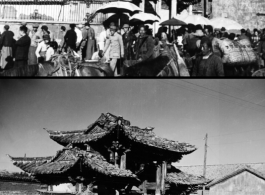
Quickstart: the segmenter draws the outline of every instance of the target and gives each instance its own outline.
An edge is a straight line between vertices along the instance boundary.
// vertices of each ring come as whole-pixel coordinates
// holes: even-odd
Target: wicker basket
[[[251,46],[251,43],[247,40],[246,39],[238,41],[233,41],[226,39],[225,40],[219,41],[219,45],[224,55],[222,59],[225,64],[233,66],[238,65],[243,66],[241,65],[246,65],[257,62],[258,60],[257,54],[256,54],[254,50]]]

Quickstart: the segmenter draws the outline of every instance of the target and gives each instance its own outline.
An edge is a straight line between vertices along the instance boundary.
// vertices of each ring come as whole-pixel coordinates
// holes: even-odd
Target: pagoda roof
[[[58,151],[56,155],[52,157],[40,157],[34,158],[14,157],[10,157],[14,165],[29,173],[36,175],[49,174],[61,174],[66,172],[70,169],[82,159],[83,163],[92,170],[107,176],[111,176],[131,178],[137,178],[131,171],[127,170],[122,170],[107,162],[105,158],[98,153],[94,152],[87,151],[81,150],[78,148],[74,148],[66,147],[59,151]]]
[[[71,131],[58,131],[46,130],[49,134],[51,139],[52,139],[58,143],[65,146],[70,143],[85,143],[94,142],[112,133],[115,128],[118,124],[118,120],[121,120],[122,127],[121,130],[125,136],[134,142],[142,144],[148,146],[178,153],[187,154],[191,153],[196,150],[196,147],[192,145],[186,143],[182,143],[164,138],[158,136],[153,132],[153,128],[145,128],[143,129],[136,126],[131,126],[129,121],[122,118],[109,113],[101,115],[98,119],[85,130],[75,131],[77,130]]]

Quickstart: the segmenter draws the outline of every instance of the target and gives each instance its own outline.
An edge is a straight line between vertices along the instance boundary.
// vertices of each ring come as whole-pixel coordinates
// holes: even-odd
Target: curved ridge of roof
[[[69,131],[65,132],[57,131],[53,131],[47,130],[50,134],[50,138],[60,144],[65,146],[70,143],[87,143],[92,141],[96,141],[111,133],[114,128],[118,125],[118,121],[120,120],[124,134],[130,139],[138,143],[143,144],[148,146],[170,151],[172,152],[176,152],[184,154],[189,154],[193,152],[197,149],[194,145],[191,145],[187,143],[183,143],[171,140],[157,136],[153,131],[153,127],[140,128],[136,126],[131,126],[131,122],[121,117],[123,116],[116,116],[110,113],[105,113],[107,114],[102,113],[98,119],[93,123],[85,130],[77,131]]]

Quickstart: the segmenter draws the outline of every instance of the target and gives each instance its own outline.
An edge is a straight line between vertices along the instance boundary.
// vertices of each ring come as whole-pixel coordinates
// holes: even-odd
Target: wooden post
[[[161,195],[161,164],[158,163],[157,165],[156,174],[156,186],[155,195]]]
[[[206,134],[205,139],[205,146],[204,150],[205,148],[204,159],[204,165],[203,172],[203,176],[206,177],[206,167],[207,153],[207,146],[208,148],[207,144],[208,134]],[[203,185],[202,195],[203,194],[204,195],[205,187],[205,185]]]
[[[141,4],[140,2],[140,8],[144,13],[145,11],[145,0],[142,0]]]
[[[193,9],[192,5],[189,5],[189,15],[192,15],[193,11]]]
[[[125,153],[121,156],[120,165],[120,169],[126,169],[126,153]]]
[[[167,172],[167,164],[164,160],[162,163],[162,168],[161,183],[161,188],[162,194],[165,194],[165,180]]]
[[[115,152],[114,163],[114,165],[118,168],[119,167],[118,160],[118,154],[119,153]]]
[[[177,0],[171,0],[171,16],[169,17],[173,18],[171,17],[176,17],[177,11]]]

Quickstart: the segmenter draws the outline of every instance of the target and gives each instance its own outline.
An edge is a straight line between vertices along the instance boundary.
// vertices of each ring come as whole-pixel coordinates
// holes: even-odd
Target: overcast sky
[[[204,150],[204,136],[208,133],[208,146],[207,164],[248,163],[265,162],[264,150],[265,146],[265,80],[139,80],[111,80],[100,80],[96,79],[72,80],[68,79],[62,80],[51,79],[39,80],[20,80],[0,80],[0,87],[0,170],[19,171],[10,161],[6,154],[13,156],[24,156],[25,152],[28,157],[55,155],[57,150],[63,148],[51,139],[43,128],[62,131],[84,129],[98,118],[100,114],[108,112],[122,116],[131,121],[131,124],[141,127],[152,126],[157,135],[174,140],[194,144],[199,149],[191,154],[185,156],[177,165],[203,165]],[[256,104],[247,103],[246,101],[252,102]]]

